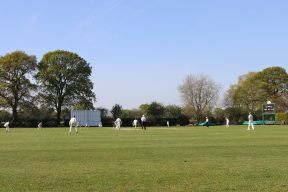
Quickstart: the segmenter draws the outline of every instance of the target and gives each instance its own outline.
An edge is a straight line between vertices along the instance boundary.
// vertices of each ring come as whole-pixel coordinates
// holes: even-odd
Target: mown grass
[[[36,191],[126,191],[153,191],[262,191],[288,191],[288,126],[256,126],[256,131],[247,131],[245,126],[233,126],[229,128],[221,127],[190,127],[150,128],[145,132],[140,130],[124,129],[119,131],[109,128],[82,128],[77,136],[74,132],[69,136],[67,128],[43,129],[39,131],[35,129],[11,129],[10,133],[5,133],[4,129],[0,129],[0,191],[6,192],[11,191],[31,192]]]

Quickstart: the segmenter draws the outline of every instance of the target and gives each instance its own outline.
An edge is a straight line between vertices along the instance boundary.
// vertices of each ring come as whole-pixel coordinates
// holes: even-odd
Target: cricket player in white
[[[248,129],[246,130],[250,130],[250,126],[252,129],[253,130],[254,130],[253,119],[253,117],[251,113],[249,113],[248,118]]]
[[[72,131],[72,128],[74,125],[76,133],[78,133],[77,121],[74,115],[70,120],[69,123],[70,128],[69,131],[70,135]]]
[[[208,117],[204,118],[207,120],[205,120],[206,122],[206,127],[209,127],[209,118]]]
[[[42,123],[41,121],[38,125],[38,129],[37,127],[38,130],[42,128]]]
[[[230,118],[226,117],[226,127],[229,127],[229,119]]]
[[[146,130],[146,117],[143,115],[142,114],[141,121],[142,130]]]
[[[120,129],[122,122],[120,118],[117,118],[115,122],[114,122],[116,129],[120,130]]]
[[[6,128],[6,132],[9,132],[9,121],[5,123],[4,126]]]
[[[167,127],[170,127],[170,122],[169,121],[165,122],[167,123]]]
[[[138,125],[138,120],[136,119],[135,118],[132,124],[134,127],[135,129]]]

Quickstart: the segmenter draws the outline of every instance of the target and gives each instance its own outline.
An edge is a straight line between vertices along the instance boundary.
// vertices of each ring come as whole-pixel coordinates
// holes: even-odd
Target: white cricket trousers
[[[69,133],[73,132],[72,131],[72,127],[74,126],[70,125]],[[74,125],[76,133],[78,133],[78,129],[77,124],[75,127]]]
[[[248,123],[248,129],[246,130],[250,130],[251,127],[253,131],[254,129],[253,121],[251,122],[250,120]]]
[[[226,127],[229,127],[229,121],[226,122]]]
[[[120,123],[116,123],[116,129],[120,130],[121,124]]]

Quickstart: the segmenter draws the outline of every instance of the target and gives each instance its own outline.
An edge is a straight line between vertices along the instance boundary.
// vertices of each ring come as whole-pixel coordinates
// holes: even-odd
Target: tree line
[[[47,119],[52,118],[56,119],[56,124],[60,126],[61,118],[66,119],[70,117],[70,112],[71,108],[78,109],[95,109],[93,104],[96,100],[91,77],[92,68],[88,62],[75,53],[61,50],[57,50],[44,54],[39,63],[34,55],[29,55],[22,51],[16,51],[0,57],[0,122],[10,118],[10,112],[12,115],[12,124],[17,125],[19,115],[22,118]],[[129,119],[138,118],[143,114],[149,117],[150,121],[158,121],[165,119],[180,119],[185,121],[189,119],[188,123],[197,124],[204,120],[206,116],[217,124],[222,124],[226,116],[235,124],[243,123],[248,113],[251,112],[260,119],[261,115],[262,104],[269,100],[276,104],[276,110],[281,118],[287,118],[286,114],[288,107],[288,75],[285,68],[277,67],[270,67],[258,72],[250,72],[239,77],[238,82],[230,87],[225,93],[222,105],[219,105],[219,97],[221,86],[208,76],[203,74],[197,75],[189,74],[178,88],[182,101],[182,106],[172,105],[164,105],[156,101],[146,104],[141,104],[138,109],[123,109],[120,104],[115,104],[110,110],[102,107],[96,109],[101,111],[102,118],[115,118],[119,117]]]
[[[71,108],[71,106],[89,109],[93,108],[93,103],[96,99],[96,97],[92,90],[93,88],[93,84],[90,78],[92,69],[89,63],[75,53],[61,50],[56,50],[45,54],[38,63],[35,55],[29,55],[22,51],[16,51],[0,57],[0,107],[4,110],[9,110],[12,114],[12,124],[17,127],[18,118],[18,114],[24,113],[34,111],[42,112],[43,117],[50,111],[56,112],[56,124],[60,125],[62,111]],[[2,111],[3,114],[7,116],[7,111]]]
[[[275,103],[276,108],[276,112],[279,114],[288,112],[288,75],[285,69],[280,67],[275,66],[267,68],[259,72],[250,72],[244,75],[239,77],[238,82],[230,87],[227,91],[224,97],[224,108],[226,112],[235,122],[239,122],[243,121],[243,116],[249,112],[253,113],[259,119],[261,119],[262,105],[268,101]],[[281,114],[277,120],[284,120],[288,121],[288,116],[280,118]],[[222,112],[219,108],[217,112]]]
[[[130,109],[122,109],[121,104],[115,104],[110,111],[104,108],[99,108],[104,115],[103,118],[110,112],[114,118],[120,117],[123,118],[139,118],[143,113],[153,120],[157,119],[182,118],[188,118],[191,124],[196,124],[196,125],[205,120],[205,117],[209,117],[210,120],[216,124],[224,124],[226,116],[227,116],[232,124],[240,124],[247,119],[249,112],[253,113],[256,119],[261,119],[262,109],[262,105],[268,101],[275,102],[278,120],[286,120],[288,123],[288,75],[285,69],[277,66],[275,67],[270,67],[258,72],[248,72],[247,74],[240,76],[238,82],[230,87],[225,93],[222,104],[219,105],[219,97],[221,86],[208,76],[203,74],[197,75],[189,74],[178,88],[180,94],[183,102],[182,106],[172,105],[165,106],[160,103],[155,101],[151,103],[140,105],[138,109],[128,110]]]
[[[258,72],[248,72],[247,74],[240,76],[237,83],[230,86],[230,87],[225,93],[221,107],[216,107],[217,100],[219,95],[220,85],[218,84],[207,76],[203,75],[189,75],[179,87],[184,106],[184,110],[189,117],[197,123],[204,120],[204,116],[208,116],[210,120],[217,124],[224,124],[225,118],[228,117],[233,124],[240,124],[246,120],[250,111],[257,119],[262,119],[262,105],[268,101],[275,103],[277,115],[279,121],[284,120],[288,121],[288,75],[285,69],[281,67],[275,66],[274,67],[270,67]]]

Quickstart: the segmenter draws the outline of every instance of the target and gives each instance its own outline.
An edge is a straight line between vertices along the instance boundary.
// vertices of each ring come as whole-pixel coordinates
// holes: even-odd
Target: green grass
[[[68,128],[54,129],[13,129],[7,134],[4,129],[0,129],[0,191],[6,192],[13,191],[29,192],[38,191],[78,191],[122,191],[126,192],[153,191],[233,191],[288,191],[288,126],[256,126],[254,131],[247,131],[245,126],[233,126],[228,128],[222,127],[187,127],[149,128],[145,133],[140,130],[124,129],[119,131],[109,128],[81,128],[79,134],[68,134]]]

